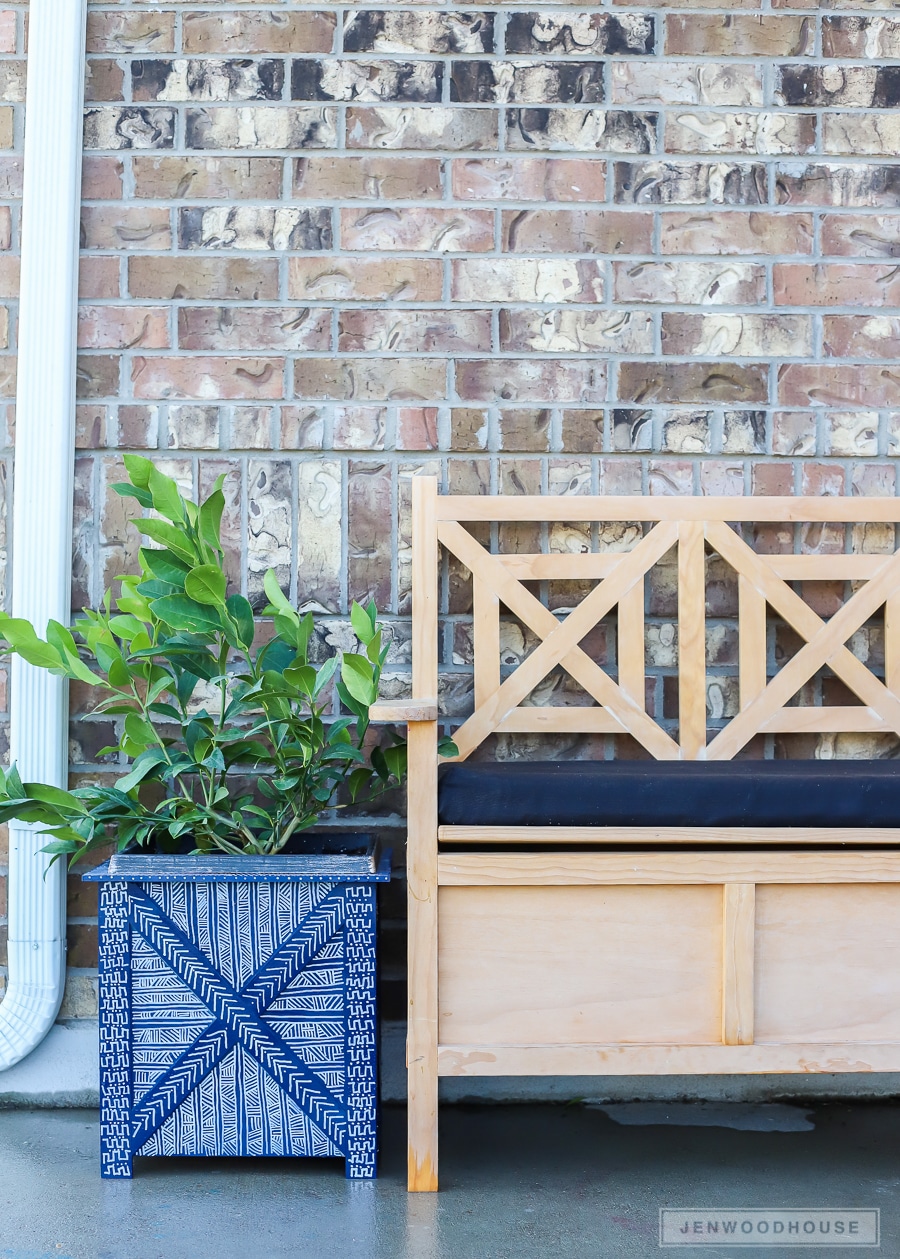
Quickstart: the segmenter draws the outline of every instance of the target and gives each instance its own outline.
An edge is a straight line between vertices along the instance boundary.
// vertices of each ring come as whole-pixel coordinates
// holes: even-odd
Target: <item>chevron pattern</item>
[[[256,881],[127,883],[115,881],[102,885],[103,900],[119,907],[119,920],[108,911],[101,946],[109,976],[105,999],[115,997],[120,1022],[109,1025],[101,1086],[113,1124],[107,1125],[102,1164],[105,1176],[130,1176],[132,1155],[302,1155],[344,1157],[348,1177],[374,1176],[377,1102],[375,979],[375,889],[371,885]],[[125,956],[124,978],[113,962]]]

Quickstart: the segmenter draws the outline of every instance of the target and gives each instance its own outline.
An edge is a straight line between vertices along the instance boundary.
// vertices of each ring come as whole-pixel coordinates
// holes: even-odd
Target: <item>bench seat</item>
[[[714,762],[690,761],[631,761],[456,763],[441,767],[439,785],[439,823],[443,826],[509,827],[514,826],[819,827],[900,828],[900,760],[811,760],[781,761],[747,760]]]

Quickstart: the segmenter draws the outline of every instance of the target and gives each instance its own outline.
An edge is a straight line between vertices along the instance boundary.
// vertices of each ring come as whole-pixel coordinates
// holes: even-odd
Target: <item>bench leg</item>
[[[417,1193],[437,1190],[438,1140],[438,1089],[437,1066],[438,1038],[438,724],[436,720],[415,720],[408,723],[408,841],[407,850],[409,985],[408,1088],[408,1189]],[[429,697],[438,695],[437,510],[437,478],[412,478],[412,580],[413,604],[412,667],[413,694]]]
[[[437,868],[437,752],[436,723],[415,723],[409,729],[410,772],[408,862],[408,967],[409,1013],[407,1052],[408,1078],[408,1189],[417,1192],[437,1190],[438,1136],[438,891]]]
[[[416,1192],[437,1190],[438,1142],[437,1007],[437,900],[435,887],[431,896],[421,900],[411,894],[409,904],[409,1026],[407,1048],[408,1087],[408,1190]]]
[[[409,1046],[408,1091],[408,1191],[413,1192],[435,1192],[438,1188],[438,1086],[436,1056],[430,1062],[431,1054],[424,1058],[414,1055],[411,1037]]]

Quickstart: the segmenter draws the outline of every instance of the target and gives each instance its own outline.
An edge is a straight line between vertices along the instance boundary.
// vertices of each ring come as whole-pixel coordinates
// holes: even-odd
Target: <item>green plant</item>
[[[369,708],[376,698],[387,649],[374,605],[353,605],[350,622],[363,650],[332,657],[318,667],[309,660],[312,614],[300,616],[283,593],[272,570],[264,577],[272,635],[261,646],[251,604],[239,593],[228,594],[220,527],[225,503],[220,476],[210,497],[198,505],[183,496],[175,482],[142,457],[124,456],[129,481],[113,488],[155,514],[132,522],[153,545],[139,550],[140,574],[118,577],[119,593],[106,592],[101,609],[86,611],[71,629],[51,621],[42,640],[29,622],[0,613],[0,638],[26,662],[101,690],[94,712],[120,718],[120,741],[100,754],[121,753],[133,763],[114,786],[90,785],[71,790],[21,781],[15,767],[0,775],[0,820],[15,818],[41,824],[51,839],[45,852],[77,858],[99,846],[172,848],[190,839],[199,852],[275,853],[316,821],[323,809],[347,802],[366,802],[403,780],[406,750],[403,742],[382,748],[366,739]],[[335,688],[344,714],[330,718]]]

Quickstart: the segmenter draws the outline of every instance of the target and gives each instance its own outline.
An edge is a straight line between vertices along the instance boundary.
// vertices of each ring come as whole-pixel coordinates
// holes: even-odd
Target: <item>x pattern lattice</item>
[[[475,710],[453,736],[464,759],[490,734],[514,732],[629,733],[657,759],[731,759],[755,734],[773,732],[900,731],[900,699],[896,693],[896,633],[900,577],[900,555],[762,555],[754,551],[723,519],[661,519],[630,552],[577,555],[500,555],[489,552],[456,520],[442,519],[438,525],[438,541],[471,572],[474,584]],[[644,579],[649,570],[676,545],[678,558],[678,646],[679,740],[677,744],[644,710]],[[739,587],[740,713],[707,744],[705,614],[707,549],[717,552],[737,574]],[[599,707],[523,707],[523,701],[557,665],[568,671]],[[825,665],[860,699],[860,705],[836,707],[787,707],[793,696]],[[501,604],[542,641],[511,674],[501,681],[499,644]],[[884,606],[888,685],[848,650],[847,640]],[[563,619],[553,614],[522,582],[548,579],[597,580],[595,588]],[[614,681],[579,645],[592,628],[616,606],[619,619],[618,681]],[[789,581],[851,580],[859,586],[829,621],[824,621],[790,585]],[[766,675],[766,614],[767,604],[801,636],[804,645],[769,681]]]

